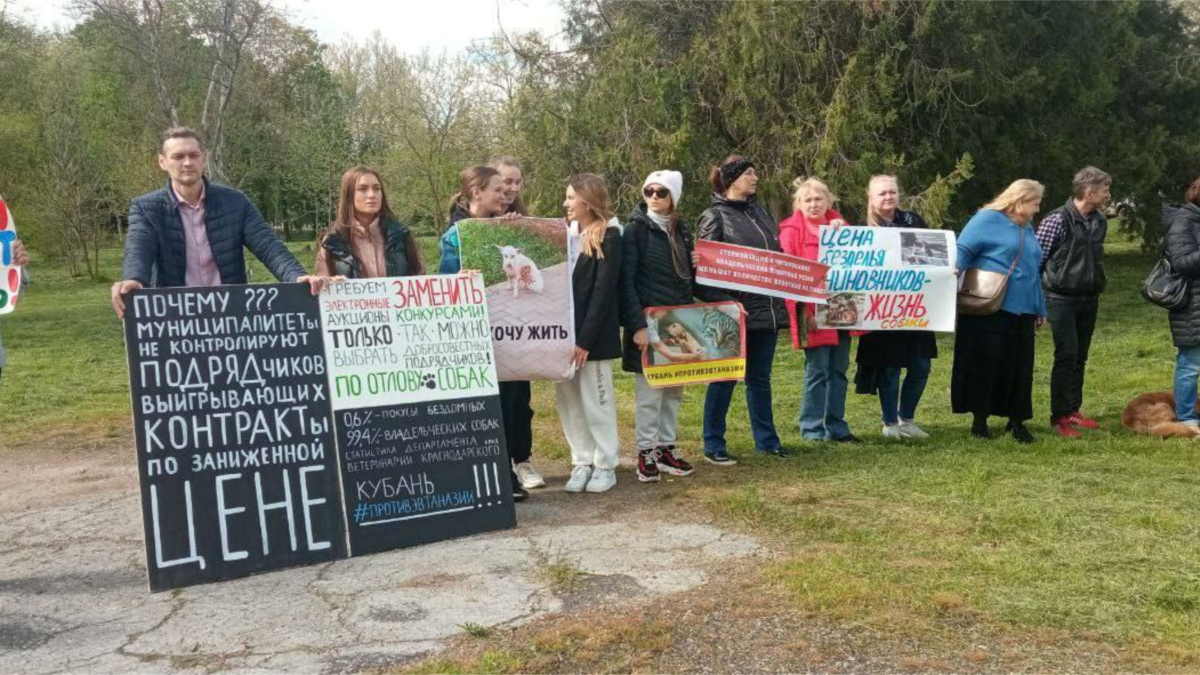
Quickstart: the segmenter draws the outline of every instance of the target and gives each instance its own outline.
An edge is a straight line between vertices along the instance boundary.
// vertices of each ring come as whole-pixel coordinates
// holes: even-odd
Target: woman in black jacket
[[[317,253],[316,266],[318,276],[340,276],[348,278],[365,278],[419,275],[424,273],[417,244],[409,229],[397,221],[389,206],[379,173],[375,170],[364,166],[356,166],[346,171],[342,178],[336,219],[323,239]]]
[[[697,284],[696,294],[708,303],[733,299],[741,303],[746,314],[746,396],[756,451],[787,458],[788,454],[782,447],[773,420],[771,373],[778,331],[790,327],[783,299],[753,293],[722,290]],[[701,214],[697,230],[700,239],[781,252],[778,228],[774,219],[758,201],[755,195],[758,178],[753,162],[736,154],[725,159],[719,167],[713,167],[710,177],[714,192],[711,207]],[[737,463],[727,452],[725,435],[727,414],[737,382],[716,382],[708,385],[704,408],[704,454],[709,462],[719,465],[732,465]]]
[[[1174,392],[1177,420],[1189,426],[1200,426],[1200,416],[1196,413],[1197,391],[1197,380],[1200,375],[1200,304],[1197,297],[1197,287],[1200,280],[1200,176],[1186,189],[1185,204],[1178,208],[1164,205],[1163,210],[1166,255],[1175,272],[1189,279],[1188,300],[1181,308],[1170,310],[1169,319],[1173,341],[1178,350],[1174,380]]]
[[[683,399],[684,387],[651,388],[642,373],[642,354],[647,349],[662,348],[656,320],[648,321],[644,311],[651,307],[666,307],[692,304],[694,270],[691,261],[693,246],[691,233],[675,211],[682,189],[682,174],[675,171],[655,171],[645,179],[643,189],[644,201],[635,208],[626,226],[622,240],[621,298],[622,322],[625,327],[623,369],[635,374],[635,412],[636,440],[639,454],[637,475],[640,482],[658,482],[662,471],[679,477],[693,474],[694,468],[675,453],[679,409]]]
[[[569,180],[564,205],[572,234],[579,236],[582,246],[572,274],[575,340],[574,361],[576,371],[572,379],[556,384],[556,405],[571,452],[573,469],[565,489],[569,492],[603,492],[615,486],[619,447],[612,364],[621,354],[618,290],[621,264],[621,235],[619,226],[608,224],[612,214],[604,179],[594,174],[580,174]]]
[[[883,426],[882,433],[885,438],[928,438],[928,434],[915,423],[916,409],[925,389],[931,368],[931,360],[937,356],[937,343],[932,331],[873,331],[859,337],[857,356],[856,392],[862,394],[879,394]],[[899,185],[895,176],[879,175],[871,177],[868,184],[866,226],[927,229],[927,224],[919,214],[899,209]],[[901,384],[901,369],[906,369],[907,373]]]

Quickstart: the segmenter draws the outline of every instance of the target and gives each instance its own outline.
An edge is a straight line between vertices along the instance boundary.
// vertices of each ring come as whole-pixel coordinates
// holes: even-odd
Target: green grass
[[[782,334],[774,374],[776,420],[785,444],[798,452],[789,461],[754,456],[744,403],[739,392],[729,418],[730,448],[742,461],[736,468],[720,469],[701,463],[696,478],[637,490],[674,490],[679,510],[700,507],[729,528],[751,531],[775,543],[780,554],[764,562],[764,572],[774,588],[801,608],[828,617],[900,633],[934,629],[945,621],[990,621],[1017,630],[1057,629],[1097,637],[1116,648],[1170,653],[1176,663],[1195,668],[1200,659],[1200,443],[1138,437],[1119,428],[1122,408],[1138,392],[1170,389],[1174,357],[1165,312],[1142,301],[1137,288],[1154,261],[1128,241],[1109,245],[1110,290],[1104,296],[1088,372],[1085,409],[1104,426],[1079,443],[1052,438],[1046,419],[1052,344],[1048,328],[1038,333],[1034,430],[1039,443],[1024,447],[1007,438],[980,442],[968,436],[969,419],[948,413],[952,336],[939,337],[940,355],[917,417],[933,437],[926,442],[886,443],[880,438],[877,399],[850,394],[847,413],[853,430],[867,442],[853,448],[801,442],[795,420],[801,398],[803,357]],[[0,321],[10,358],[0,389],[0,428],[10,444],[64,434],[80,437],[128,433],[129,403],[120,326],[108,307],[108,284],[69,279],[57,264],[34,256],[30,292],[16,313]],[[568,456],[553,407],[553,386],[539,382],[535,387],[535,461]],[[682,445],[694,460],[699,453],[703,388],[689,389],[681,417]],[[623,446],[632,448],[633,380],[622,372],[617,381]],[[426,265],[436,264],[436,240],[421,240]],[[305,265],[313,264],[312,244],[291,244]],[[106,253],[105,270],[116,270],[116,252]],[[501,657],[486,670],[505,669]]]

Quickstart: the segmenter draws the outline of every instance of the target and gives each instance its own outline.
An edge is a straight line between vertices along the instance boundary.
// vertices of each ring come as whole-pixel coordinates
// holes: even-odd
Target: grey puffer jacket
[[[1196,298],[1200,284],[1200,207],[1190,203],[1180,207],[1163,205],[1164,246],[1165,253],[1175,272],[1190,280],[1187,303],[1180,309],[1169,311],[1170,327],[1174,344],[1178,347],[1192,347],[1200,345],[1200,301]]]
[[[782,253],[778,225],[753,194],[745,201],[730,200],[719,194],[714,194],[710,208],[701,213],[697,227],[698,238]],[[717,302],[732,299],[741,303],[747,314],[746,326],[747,330],[780,330],[789,328],[789,320],[784,299],[754,293],[731,291],[710,287],[697,282],[695,289],[696,295],[707,302]]]

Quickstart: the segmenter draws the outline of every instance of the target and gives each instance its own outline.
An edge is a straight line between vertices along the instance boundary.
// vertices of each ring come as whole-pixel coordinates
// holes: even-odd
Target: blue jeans
[[[746,330],[746,399],[756,450],[777,450],[781,445],[773,420],[771,377],[773,361],[777,340],[777,332],[773,330]],[[709,455],[719,450],[726,451],[726,419],[737,381],[709,383],[704,404],[703,430],[704,452]]]
[[[845,405],[848,387],[847,374],[850,356],[851,338],[847,331],[838,331],[839,343],[835,346],[805,348],[805,373],[803,398],[799,419],[800,432],[803,438],[809,440],[839,439],[851,434],[845,418]]]
[[[907,367],[907,374],[901,386],[901,368],[887,368],[884,380],[880,382],[878,392],[884,425],[895,425],[902,419],[912,421],[915,417],[915,412],[927,383],[931,367],[931,359],[915,354],[910,357]]]
[[[1200,419],[1195,410],[1197,398],[1197,383],[1200,376],[1200,346],[1178,348],[1174,379],[1174,392],[1177,420],[1184,423],[1195,425],[1200,424]]]

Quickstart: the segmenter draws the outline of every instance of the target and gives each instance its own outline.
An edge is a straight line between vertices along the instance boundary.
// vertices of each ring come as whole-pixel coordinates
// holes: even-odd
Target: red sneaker
[[[1085,416],[1080,412],[1077,411],[1068,418],[1071,424],[1077,427],[1094,430],[1099,428],[1099,424],[1094,420]]]
[[[1055,432],[1060,436],[1066,438],[1080,438],[1082,434],[1072,426],[1072,417],[1063,417],[1058,420],[1052,425]]]

